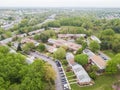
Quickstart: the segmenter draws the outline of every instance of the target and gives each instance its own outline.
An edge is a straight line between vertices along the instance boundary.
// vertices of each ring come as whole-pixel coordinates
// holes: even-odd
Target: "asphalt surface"
[[[53,59],[49,57],[39,53],[40,52],[31,52],[30,55],[34,57],[44,59],[42,60],[49,62],[47,63],[51,64],[56,73],[56,81],[55,79],[56,90],[63,90],[61,79],[58,69],[58,66],[57,68],[56,63],[52,60]]]

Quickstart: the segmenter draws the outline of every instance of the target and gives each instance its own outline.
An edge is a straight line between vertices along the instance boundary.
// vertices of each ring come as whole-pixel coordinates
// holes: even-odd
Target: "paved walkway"
[[[72,82],[69,84],[76,84],[78,82]]]
[[[68,76],[68,79],[70,77],[74,77],[76,75],[70,75],[72,76]]]
[[[69,81],[69,82],[77,80],[78,79],[72,79],[70,80]]]

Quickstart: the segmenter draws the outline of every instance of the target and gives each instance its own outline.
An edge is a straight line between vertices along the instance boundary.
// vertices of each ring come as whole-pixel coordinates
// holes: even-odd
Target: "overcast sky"
[[[120,0],[0,0],[0,7],[120,7]]]

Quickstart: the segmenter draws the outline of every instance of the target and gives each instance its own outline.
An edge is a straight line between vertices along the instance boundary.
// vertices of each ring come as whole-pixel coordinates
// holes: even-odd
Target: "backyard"
[[[108,75],[110,76],[106,75],[101,75],[103,76],[98,76],[96,80],[95,79],[95,84],[91,86],[80,87],[79,85],[75,84],[71,84],[71,86],[72,90],[114,90],[112,88],[112,84],[119,79],[117,78],[120,78],[119,75],[114,75],[112,76]]]

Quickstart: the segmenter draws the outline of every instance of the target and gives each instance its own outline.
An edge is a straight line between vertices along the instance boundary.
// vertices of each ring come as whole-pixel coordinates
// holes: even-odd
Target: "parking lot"
[[[68,81],[63,68],[62,65],[59,60],[57,60],[55,61],[58,68],[61,79],[62,85],[64,90],[70,90],[71,89]]]

